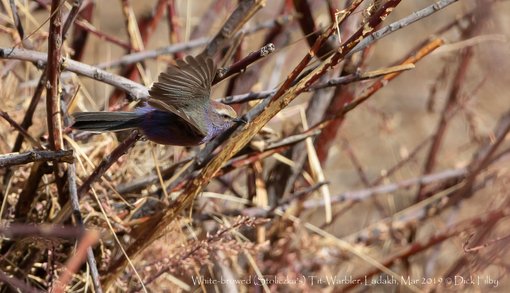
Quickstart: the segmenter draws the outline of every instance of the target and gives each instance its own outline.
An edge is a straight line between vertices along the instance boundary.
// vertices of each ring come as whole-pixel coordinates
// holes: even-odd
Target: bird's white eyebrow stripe
[[[231,112],[229,109],[225,108],[214,108],[214,110],[215,110],[217,114],[221,115],[225,115],[229,117],[233,117],[233,118],[237,117],[237,115]]]

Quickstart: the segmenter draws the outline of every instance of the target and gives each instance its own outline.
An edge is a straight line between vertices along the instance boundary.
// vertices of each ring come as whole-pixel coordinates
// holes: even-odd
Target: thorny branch
[[[236,271],[240,276],[259,274],[276,276],[283,271],[299,276],[304,270],[317,274],[324,268],[339,266],[339,259],[360,269],[353,274],[359,281],[381,273],[406,276],[406,264],[422,265],[434,274],[434,256],[444,252],[440,244],[456,237],[469,244],[470,257],[480,260],[483,253],[490,260],[503,257],[507,231],[497,235],[496,224],[508,216],[508,203],[502,199],[507,175],[502,167],[510,152],[506,142],[510,129],[507,109],[485,116],[471,104],[492,75],[483,76],[473,97],[463,99],[463,89],[470,88],[471,67],[460,64],[452,97],[456,99],[439,116],[448,126],[458,113],[466,112],[472,130],[477,127],[477,116],[501,118],[489,139],[468,142],[468,147],[454,147],[443,142],[442,146],[449,154],[437,151],[445,132],[438,130],[410,143],[415,148],[408,153],[404,140],[396,137],[415,127],[421,117],[400,128],[412,104],[402,98],[397,112],[376,96],[389,94],[380,90],[387,86],[396,100],[418,85],[417,80],[401,88],[393,85],[395,77],[416,65],[413,76],[421,76],[427,64],[417,62],[445,42],[478,37],[484,29],[478,13],[469,12],[441,27],[434,35],[421,37],[410,58],[399,55],[394,65],[373,67],[372,49],[380,54],[388,48],[378,40],[450,5],[457,0],[442,0],[381,28],[382,21],[400,4],[398,0],[376,1],[360,9],[361,0],[350,1],[344,10],[336,10],[334,1],[327,1],[329,23],[320,30],[318,2],[284,0],[279,3],[247,0],[225,10],[228,0],[211,3],[200,22],[177,1],[158,0],[140,15],[131,1],[119,1],[124,11],[127,43],[119,36],[110,36],[93,24],[95,7],[90,1],[75,1],[63,27],[59,21],[63,1],[35,1],[26,7],[11,1],[9,18],[0,20],[2,32],[24,47],[0,48],[0,59],[10,59],[4,76],[14,76],[24,91],[30,90],[32,74],[22,74],[19,60],[32,62],[39,68],[46,68],[33,94],[22,123],[16,123],[18,113],[7,103],[0,113],[19,136],[14,143],[1,144],[0,167],[13,166],[4,177],[2,215],[4,220],[29,221],[46,221],[53,213],[56,192],[72,195],[72,201],[63,201],[53,223],[64,223],[73,212],[79,228],[72,230],[55,225],[49,227],[20,223],[1,230],[22,241],[2,240],[1,280],[16,290],[33,291],[37,288],[64,290],[65,284],[81,285],[85,272],[79,265],[87,257],[96,292],[128,286],[137,289],[144,288],[126,268],[127,260],[116,246],[105,240],[94,250],[88,242],[79,248],[79,257],[73,257],[73,248],[65,243],[55,248],[50,237],[79,238],[85,225],[103,225],[105,220],[97,215],[87,196],[91,188],[108,201],[108,215],[116,220],[112,233],[123,234],[128,256],[137,268],[149,269],[142,279],[158,290],[160,276],[171,272],[174,284],[191,290],[188,268],[200,271],[209,265],[216,277],[232,278],[231,263],[238,260],[233,256],[242,253],[249,269]],[[206,45],[204,53],[218,60],[221,53],[226,68],[216,76],[215,84],[231,76],[227,90],[219,86],[214,90],[225,93],[222,102],[234,104],[246,123],[239,123],[200,150],[156,148],[152,152],[158,172],[147,171],[144,146],[134,148],[128,160],[123,160],[122,171],[106,177],[105,172],[140,139],[139,132],[133,132],[116,147],[103,153],[109,141],[91,140],[91,136],[81,136],[78,143],[72,135],[66,139],[82,159],[100,161],[91,174],[84,173],[62,141],[68,103],[76,104],[87,92],[59,93],[59,82],[69,84],[71,74],[60,75],[60,70],[74,72],[112,86],[141,101],[148,96],[147,88],[134,81],[145,60],[167,54],[183,57],[184,51]],[[95,66],[77,62],[88,55],[86,34],[92,34],[128,50],[129,54]],[[379,149],[379,145],[357,148],[373,130],[371,123],[380,126],[381,147],[400,148],[389,169],[382,169],[388,158],[372,165],[361,149]],[[26,11],[45,8],[50,18],[48,53],[43,53],[41,47],[44,32],[27,37]],[[228,245],[222,245],[221,224],[238,215],[272,219],[233,232]],[[49,136],[27,131],[45,88],[47,91]],[[334,137],[341,123],[342,138],[349,142],[351,163],[326,161],[327,156],[337,156]],[[148,41],[155,32],[167,12],[170,46],[152,50]],[[490,187],[490,195],[483,193],[488,209],[484,214],[457,221],[464,207],[480,200],[476,197]],[[62,40],[78,16],[77,32],[71,49],[78,53],[75,60],[66,57],[67,45],[59,53],[59,34]],[[313,153],[315,147],[300,148],[298,143],[323,135],[325,129],[332,130],[327,140],[315,140],[321,166],[301,159]],[[292,166],[292,179],[270,181],[273,163]],[[265,5],[270,6],[275,20],[252,26],[252,16]],[[319,216],[325,205],[332,206],[332,222],[312,225],[304,215]],[[467,257],[445,259],[450,267],[445,276],[462,275]],[[305,130],[286,124],[307,104],[306,120],[313,126]],[[330,165],[342,172],[319,180],[310,173]],[[210,15],[222,15],[226,11],[232,12],[211,42],[204,36],[223,21]],[[471,54],[465,60],[483,64],[471,42],[462,52]],[[258,48],[274,42],[277,49],[267,59]],[[502,3],[485,0],[477,4],[479,13]],[[451,159],[452,153],[464,155],[467,148],[476,155],[470,160]],[[405,199],[418,186],[421,201],[414,204]],[[453,58],[441,59],[435,55],[429,59],[447,68]],[[319,197],[324,187],[336,190],[328,201]],[[49,175],[55,166],[67,167],[66,174]],[[444,160],[447,168],[432,174],[435,163]],[[423,175],[413,172],[420,163],[430,165]],[[110,196],[112,190],[126,197],[127,205]],[[270,194],[277,183],[285,188],[285,194]],[[266,28],[270,29],[263,38],[247,35]],[[422,158],[420,151],[431,144],[430,159]],[[160,237],[170,228],[180,232],[171,233],[172,242]],[[122,76],[104,70],[123,65]],[[288,15],[294,6],[299,20],[294,24]],[[363,253],[351,250],[349,245],[366,245]],[[68,263],[66,274],[56,270],[58,263]],[[314,111],[313,103],[331,106],[326,110]],[[96,260],[106,274],[101,285]],[[31,150],[19,152],[25,139],[30,143]],[[300,93],[313,92],[313,97],[296,100]],[[58,175],[68,182],[55,190]],[[193,217],[180,218],[188,208],[193,208]],[[303,40],[290,42],[300,28]],[[322,252],[311,259],[306,255],[311,249]],[[278,130],[258,133],[266,124]],[[237,46],[226,53],[221,49],[234,42]],[[48,269],[44,272],[32,269],[39,263]],[[437,226],[435,235],[421,227]],[[337,223],[350,220],[355,224],[341,227]],[[291,71],[281,82],[279,71]],[[443,83],[436,82],[435,92],[440,94]],[[174,255],[167,261],[158,261],[161,255]],[[480,263],[470,269],[481,271],[486,265]],[[428,252],[425,262],[414,256]],[[408,40],[387,40],[405,46]],[[196,197],[207,187],[208,197]],[[139,210],[148,210],[139,218],[133,218]],[[340,232],[328,234],[316,226]],[[447,79],[451,76],[446,72],[436,79]],[[239,32],[246,22],[252,28]],[[36,274],[34,279],[24,278],[30,272]],[[367,123],[361,127],[354,126],[359,120]],[[463,240],[466,231],[475,236]],[[420,232],[417,240],[412,235],[412,231]],[[441,290],[440,286],[419,288]],[[354,22],[355,30],[345,29]],[[385,244],[384,256],[378,249]],[[266,289],[279,290],[280,285]],[[449,34],[454,29],[462,34]],[[55,274],[62,278],[55,283]]]

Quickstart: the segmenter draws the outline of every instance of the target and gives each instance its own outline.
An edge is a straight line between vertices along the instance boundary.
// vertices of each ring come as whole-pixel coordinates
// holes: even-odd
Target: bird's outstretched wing
[[[148,102],[151,106],[162,110],[172,112],[187,122],[196,130],[199,135],[207,136],[207,125],[200,115],[206,115],[206,107],[210,106],[210,98],[211,86],[216,70],[214,62],[212,59],[200,55],[196,57],[188,56],[183,60],[177,60],[175,65],[169,66],[167,70],[159,75],[158,80],[149,91],[150,95]],[[195,117],[201,117],[199,120]]]

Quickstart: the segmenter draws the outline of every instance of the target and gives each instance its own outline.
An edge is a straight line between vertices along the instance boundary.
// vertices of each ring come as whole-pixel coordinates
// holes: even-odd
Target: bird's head
[[[216,127],[222,128],[224,129],[230,127],[234,121],[237,117],[237,114],[233,108],[228,105],[212,100],[211,103],[212,108],[211,115],[211,119],[212,123],[214,123]]]

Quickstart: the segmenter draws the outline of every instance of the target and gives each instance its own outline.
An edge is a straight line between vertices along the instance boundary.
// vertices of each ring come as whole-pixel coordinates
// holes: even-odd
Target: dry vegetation
[[[258,291],[311,292],[349,290],[391,292],[462,290],[508,292],[509,197],[510,65],[510,2],[502,0],[377,1],[285,0],[229,0],[201,1],[181,0],[121,1],[1,0],[0,5],[0,179],[1,210],[0,275],[1,291],[103,292]],[[165,67],[176,59],[202,52],[214,58],[221,67],[215,79],[214,97],[232,105],[244,120],[206,146],[187,148],[157,145],[144,139],[137,131],[99,134],[81,133],[70,129],[70,114],[77,111],[130,110],[147,97],[147,89]]]

